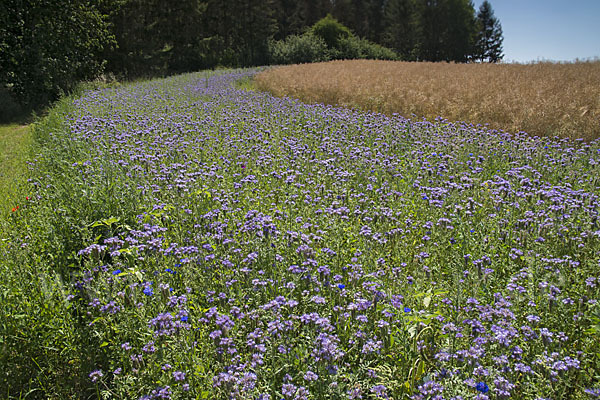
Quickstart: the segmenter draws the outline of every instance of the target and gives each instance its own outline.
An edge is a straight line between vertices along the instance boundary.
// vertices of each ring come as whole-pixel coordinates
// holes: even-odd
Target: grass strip
[[[31,130],[30,125],[10,124],[8,125],[0,125],[0,218],[5,218],[12,210],[18,206],[20,201],[19,188],[26,180],[26,163],[32,142]]]

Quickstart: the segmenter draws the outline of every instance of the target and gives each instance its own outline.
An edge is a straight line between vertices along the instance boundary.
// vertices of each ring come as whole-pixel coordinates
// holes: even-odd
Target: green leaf
[[[105,226],[109,227],[113,225],[112,224],[116,223],[120,221],[120,218],[116,217],[111,217],[107,219],[101,219],[103,220],[96,221],[90,225],[90,227],[94,227]]]

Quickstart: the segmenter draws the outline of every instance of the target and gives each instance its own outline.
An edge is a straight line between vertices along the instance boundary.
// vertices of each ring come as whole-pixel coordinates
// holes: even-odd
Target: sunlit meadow
[[[227,71],[214,74],[201,73],[88,92],[80,98],[64,101],[36,130],[39,154],[32,162],[28,198],[11,216],[10,245],[4,247],[3,283],[18,288],[4,293],[2,381],[10,398],[31,390],[31,397],[142,399],[586,399],[600,396],[600,200],[600,143],[511,135],[462,123],[426,122],[301,102],[244,89],[237,84],[257,71]]]

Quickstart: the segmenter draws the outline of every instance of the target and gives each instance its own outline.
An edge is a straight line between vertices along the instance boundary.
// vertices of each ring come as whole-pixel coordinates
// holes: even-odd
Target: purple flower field
[[[193,74],[88,92],[74,102],[62,125],[46,138],[44,152],[32,163],[35,204],[50,204],[62,246],[72,251],[66,297],[92,344],[93,367],[85,371],[92,398],[153,399],[583,399],[600,397],[600,143],[513,135],[467,124],[418,121],[284,99],[241,88],[235,82],[256,74],[256,70]]]

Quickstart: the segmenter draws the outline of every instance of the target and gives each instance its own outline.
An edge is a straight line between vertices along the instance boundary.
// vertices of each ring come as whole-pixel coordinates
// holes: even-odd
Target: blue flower
[[[93,383],[97,383],[96,382],[103,377],[103,372],[100,370],[95,370],[89,374],[89,377]]]
[[[153,291],[152,287],[150,286],[148,286],[144,288],[143,293],[147,296],[152,296],[154,294]]]
[[[166,271],[167,272],[172,274],[176,274],[176,271],[171,270],[173,269],[167,268]]]
[[[489,390],[489,388],[487,384],[483,382],[479,382],[475,387],[476,390],[482,393],[487,393]]]
[[[600,398],[600,388],[591,388],[590,389],[586,389],[583,391],[591,397],[589,398]]]
[[[112,272],[113,275],[117,275],[123,272],[119,269],[116,270]]]
[[[404,312],[407,313],[411,312],[412,311],[411,308],[407,307],[404,307]]]
[[[187,322],[188,320],[188,316],[184,315],[185,316],[181,316],[181,321],[183,322]]]
[[[338,284],[337,287],[342,290],[343,289],[345,288],[345,285],[343,284]]]

